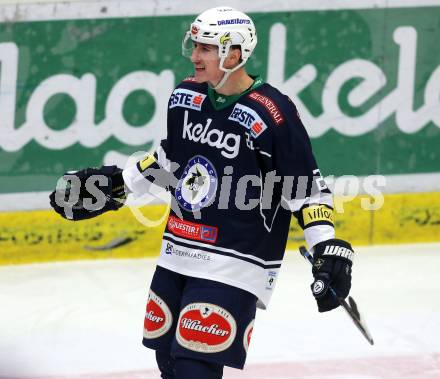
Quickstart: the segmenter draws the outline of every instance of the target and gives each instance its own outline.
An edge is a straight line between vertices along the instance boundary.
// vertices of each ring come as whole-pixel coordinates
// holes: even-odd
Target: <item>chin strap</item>
[[[220,89],[226,82],[232,72],[233,71],[228,71],[230,72],[225,72],[222,78],[218,83],[218,84],[212,87],[211,88],[215,90]]]
[[[231,73],[237,70],[242,67],[243,67],[246,62],[244,61],[241,62],[236,66],[231,69],[228,69],[224,67],[224,62],[226,58],[227,57],[222,57],[220,61],[219,66],[220,70],[224,71],[225,72],[221,80],[215,86],[211,87],[212,89],[216,90],[220,88],[225,84]]]

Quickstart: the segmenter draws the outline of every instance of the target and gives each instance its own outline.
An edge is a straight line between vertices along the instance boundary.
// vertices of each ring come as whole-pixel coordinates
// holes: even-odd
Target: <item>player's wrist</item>
[[[130,191],[124,182],[123,176],[122,174],[123,170],[116,167],[114,171],[111,176],[112,188],[112,198],[121,206],[124,204]]]

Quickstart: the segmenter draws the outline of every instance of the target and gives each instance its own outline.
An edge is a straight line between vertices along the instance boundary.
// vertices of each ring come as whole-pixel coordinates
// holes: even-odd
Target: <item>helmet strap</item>
[[[226,71],[228,72],[224,72],[224,74],[222,78],[217,85],[211,88],[215,90],[219,89],[224,86],[224,85],[232,72],[233,71]]]
[[[224,85],[228,79],[232,72],[236,71],[238,69],[243,66],[246,62],[247,61],[243,61],[239,64],[231,69],[228,69],[223,66],[224,65],[225,57],[221,58],[220,62],[219,67],[223,72],[224,70],[224,74],[222,78],[216,86],[215,86],[211,88],[215,90],[219,89],[224,86]]]

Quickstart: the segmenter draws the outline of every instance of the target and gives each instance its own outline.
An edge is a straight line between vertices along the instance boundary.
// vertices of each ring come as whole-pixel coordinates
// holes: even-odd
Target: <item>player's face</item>
[[[219,65],[220,59],[218,55],[218,47],[214,45],[204,44],[198,43],[194,43],[191,60],[194,65],[195,73],[195,77],[196,81],[200,83],[205,82],[209,82],[213,87],[220,81],[223,76],[224,72],[219,69]]]

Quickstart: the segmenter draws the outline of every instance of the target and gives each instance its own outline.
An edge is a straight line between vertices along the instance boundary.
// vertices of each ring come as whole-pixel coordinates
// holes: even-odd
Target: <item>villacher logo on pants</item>
[[[151,290],[150,291],[148,297],[144,322],[144,330],[143,337],[149,339],[157,338],[168,332],[171,327],[172,323],[172,315],[170,310],[166,303],[158,296]]]
[[[236,332],[236,322],[229,312],[219,306],[207,303],[191,303],[184,308],[180,314],[176,336],[177,342],[182,346],[190,350],[206,353],[214,353],[223,351],[230,347],[235,338]]]

